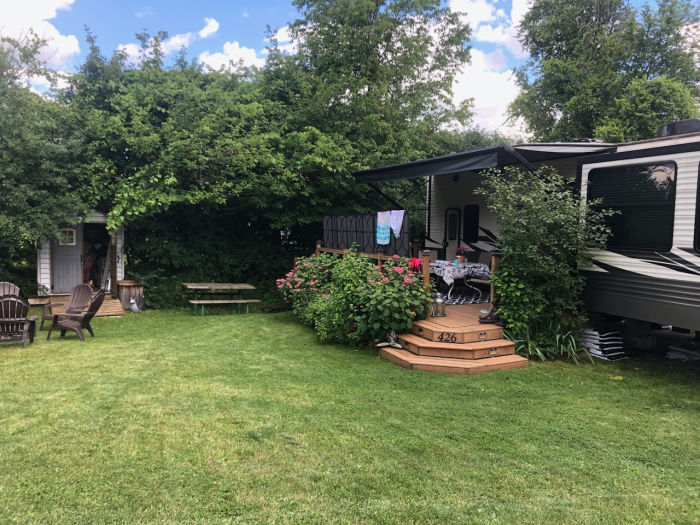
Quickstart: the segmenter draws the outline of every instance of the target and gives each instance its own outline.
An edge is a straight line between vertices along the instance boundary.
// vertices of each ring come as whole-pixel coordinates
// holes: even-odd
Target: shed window
[[[64,246],[72,246],[76,245],[76,230],[70,228],[60,229],[59,245]]]
[[[676,183],[676,165],[671,163],[614,167],[592,169],[589,174],[588,199],[602,199],[602,208],[617,211],[615,215],[607,218],[606,223],[611,229],[612,233],[607,242],[608,248],[668,251],[672,245]]]

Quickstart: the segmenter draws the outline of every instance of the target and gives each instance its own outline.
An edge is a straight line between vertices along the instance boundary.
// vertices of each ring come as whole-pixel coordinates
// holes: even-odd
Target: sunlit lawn
[[[27,351],[17,344],[0,345],[0,523],[510,523],[699,523],[700,519],[700,374],[680,368],[641,360],[578,367],[567,362],[533,363],[526,369],[471,376],[442,375],[408,371],[377,358],[376,352],[321,344],[289,314],[212,315],[199,318],[188,311],[151,311],[118,319],[95,319],[96,338],[81,344],[74,335],[45,342],[45,330]]]

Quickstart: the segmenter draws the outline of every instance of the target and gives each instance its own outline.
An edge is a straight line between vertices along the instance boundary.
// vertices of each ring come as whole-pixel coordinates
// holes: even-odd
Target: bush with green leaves
[[[495,215],[500,230],[499,245],[501,256],[497,270],[491,275],[501,317],[506,321],[509,333],[514,340],[527,340],[530,348],[533,344],[540,350],[528,350],[523,353],[544,358],[555,353],[562,353],[562,345],[541,344],[544,339],[550,340],[569,333],[583,323],[586,317],[580,297],[585,281],[578,268],[592,265],[589,249],[604,248],[609,232],[603,219],[612,212],[599,209],[600,202],[584,202],[572,184],[551,168],[543,167],[531,174],[512,167],[501,170],[491,170],[486,174],[484,185],[475,192],[486,197],[488,207]],[[537,332],[548,333],[546,338],[537,336]]]
[[[381,266],[372,267],[366,286],[361,287],[359,293],[361,303],[363,307],[361,313],[356,317],[359,327],[360,334],[367,334],[373,340],[383,339],[389,331],[393,330],[397,333],[407,332],[411,328],[413,321],[427,317],[431,298],[430,291],[426,291],[419,276],[410,269],[406,260],[396,256]]]
[[[307,318],[307,307],[319,296],[325,294],[329,291],[332,277],[331,271],[338,261],[339,257],[333,254],[324,253],[297,259],[294,269],[287,273],[285,277],[277,280],[277,286],[287,302],[292,304],[294,313],[298,315],[305,323],[314,326],[313,318]]]
[[[315,328],[320,340],[331,340],[352,345],[365,344],[372,340],[383,340],[391,329],[399,333],[409,330],[414,320],[426,317],[429,311],[430,293],[423,288],[418,275],[411,271],[406,260],[396,256],[381,266],[375,266],[368,257],[351,250],[341,258],[324,255],[300,259],[295,268],[284,278],[278,280],[278,286],[287,301],[291,301],[295,312],[303,322]]]

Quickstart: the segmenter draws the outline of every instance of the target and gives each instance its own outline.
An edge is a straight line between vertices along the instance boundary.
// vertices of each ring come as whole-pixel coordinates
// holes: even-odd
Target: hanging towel
[[[399,238],[401,231],[403,220],[404,214],[404,210],[393,210],[389,213],[391,213],[390,220],[391,228],[396,238]]]
[[[382,212],[377,212],[377,244],[386,245],[390,243],[390,212],[386,211]]]

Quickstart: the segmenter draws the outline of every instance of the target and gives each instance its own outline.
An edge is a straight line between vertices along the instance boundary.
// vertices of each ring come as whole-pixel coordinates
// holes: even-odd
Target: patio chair
[[[29,306],[28,302],[24,299],[17,296],[6,295],[0,298],[0,342],[9,342],[22,340],[24,348],[27,348],[29,342],[33,342],[35,331],[35,324],[38,316],[27,317]]]
[[[53,329],[60,329],[63,338],[68,330],[75,332],[81,341],[85,341],[83,329],[86,329],[93,338],[94,333],[90,325],[90,322],[101,306],[104,300],[105,294],[105,290],[99,290],[92,300],[87,311],[76,313],[55,314],[47,335],[47,340],[49,340]]]
[[[72,289],[69,298],[68,303],[55,303],[43,305],[42,321],[41,322],[40,329],[42,331],[45,320],[51,322],[54,316],[53,307],[60,306],[65,306],[65,311],[62,313],[70,314],[83,312],[87,307],[90,301],[92,294],[92,288],[86,284],[79,284]]]
[[[8,282],[0,282],[0,297],[9,296],[19,296],[20,292],[20,288],[12,283]]]

